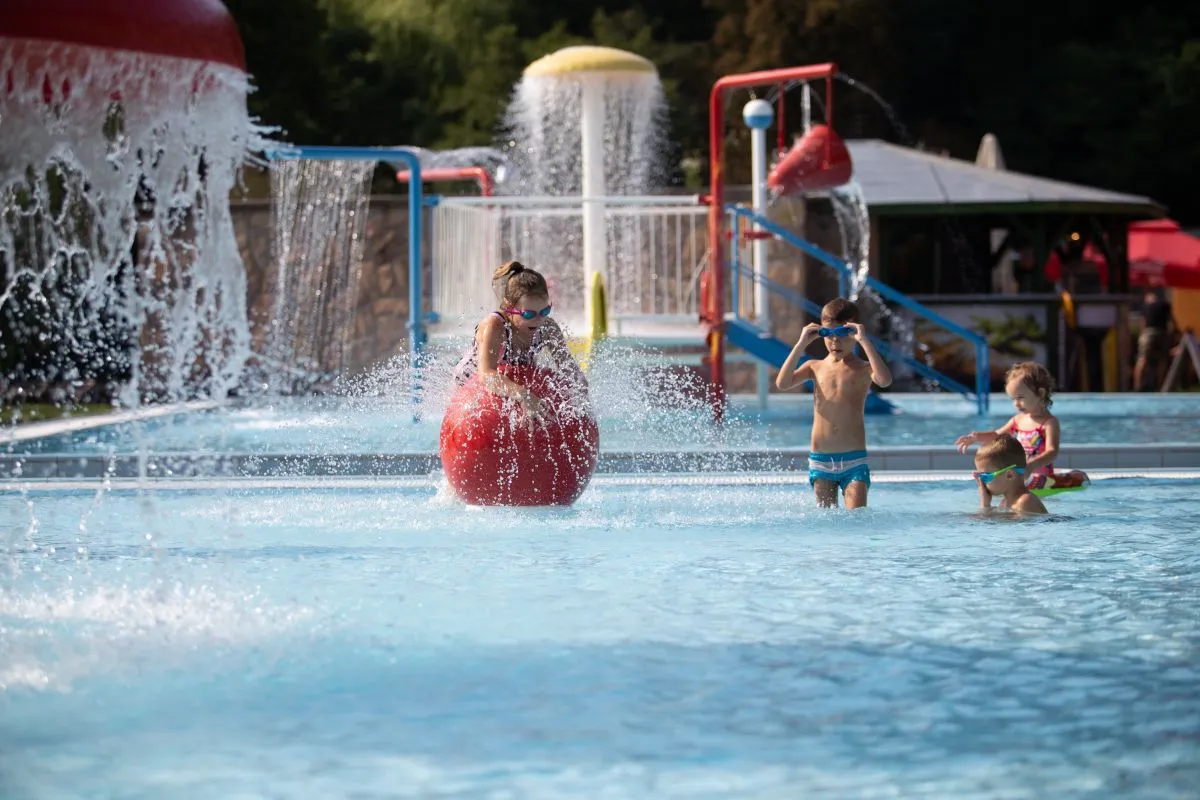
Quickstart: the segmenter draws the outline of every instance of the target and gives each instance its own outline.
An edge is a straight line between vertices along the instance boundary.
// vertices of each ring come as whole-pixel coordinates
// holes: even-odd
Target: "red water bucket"
[[[80,2],[76,0],[3,0],[0,4],[0,39],[66,43],[123,51],[147,53],[227,65],[245,71],[244,52],[235,22],[220,0],[132,0]]]
[[[768,178],[768,185],[775,193],[783,195],[794,195],[829,189],[847,183],[852,176],[852,162],[849,152],[838,135],[825,124],[817,124],[812,126],[770,172]]]

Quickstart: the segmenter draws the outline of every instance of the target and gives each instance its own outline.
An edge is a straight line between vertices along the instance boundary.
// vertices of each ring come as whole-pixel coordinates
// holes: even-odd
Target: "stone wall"
[[[401,198],[381,197],[371,200],[365,231],[366,239],[353,320],[353,330],[345,372],[356,372],[407,350],[408,296],[407,201]],[[237,239],[247,272],[247,301],[255,350],[262,353],[274,314],[277,271],[272,259],[272,230],[270,209],[268,203],[255,201],[233,204],[232,212]],[[325,369],[334,370],[333,365],[325,364]]]

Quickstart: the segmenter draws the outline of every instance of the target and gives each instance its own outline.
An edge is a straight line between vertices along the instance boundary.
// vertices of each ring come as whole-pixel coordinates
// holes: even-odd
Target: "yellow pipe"
[[[1106,335],[1102,343],[1102,349],[1104,366],[1103,379],[1103,388],[1105,392],[1118,392],[1118,371],[1119,363],[1116,331],[1112,330]]]
[[[580,362],[582,368],[586,371],[590,365],[590,358],[596,343],[607,337],[607,309],[606,292],[602,275],[598,272],[592,272],[588,284],[588,296],[586,308],[586,335],[574,338],[569,342],[572,352]]]

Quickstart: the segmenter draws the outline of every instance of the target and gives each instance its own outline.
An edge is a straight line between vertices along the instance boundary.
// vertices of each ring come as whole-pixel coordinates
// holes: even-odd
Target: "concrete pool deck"
[[[181,478],[340,477],[347,478],[421,476],[441,471],[440,457],[434,451],[385,454],[202,453],[92,454],[0,454],[0,482],[19,482],[70,479]],[[808,448],[697,451],[602,451],[596,474],[752,473],[793,472],[808,474]],[[1065,449],[1055,465],[1058,469],[1107,470],[1156,470],[1169,469],[1200,470],[1200,443],[1183,444],[1075,445]],[[965,474],[973,468],[972,456],[959,454],[953,447],[916,446],[877,447],[871,450],[871,468],[876,473],[899,472]]]
[[[116,411],[32,422],[0,428],[0,444],[29,441],[118,424],[151,420],[173,415],[213,410],[229,404],[224,401],[205,400],[166,405],[149,406],[141,409]]]

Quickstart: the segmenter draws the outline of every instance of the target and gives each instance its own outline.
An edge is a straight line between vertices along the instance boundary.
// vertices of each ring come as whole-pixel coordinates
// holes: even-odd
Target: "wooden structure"
[[[1069,254],[1092,243],[1116,266],[1107,289],[1116,294],[1129,292],[1126,235],[1129,222],[1165,216],[1165,209],[1149,198],[1115,192],[982,166],[971,162],[874,140],[854,140],[847,142],[872,220],[873,272],[902,291],[917,293],[990,293],[992,268],[1010,251],[1021,252],[1022,292],[1050,291],[1053,287],[1041,279],[1042,270],[1056,247]],[[1006,234],[995,247],[989,234],[998,229]]]

